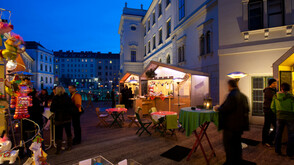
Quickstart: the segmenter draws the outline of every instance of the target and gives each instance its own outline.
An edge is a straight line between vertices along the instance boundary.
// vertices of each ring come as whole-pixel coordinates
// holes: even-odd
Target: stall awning
[[[128,72],[121,78],[120,83],[125,83],[126,80],[131,76],[138,76],[139,78],[140,74],[139,73],[129,72]]]
[[[151,69],[156,70],[159,68],[166,68],[172,71],[172,70],[188,74],[195,75],[205,76],[209,76],[209,74],[207,73],[197,71],[188,69],[186,68],[170,65],[154,61],[151,61],[145,68],[143,74],[141,76],[141,80],[146,80],[148,79],[146,75],[146,72]],[[170,74],[172,77],[174,73],[172,72]],[[170,75],[165,75],[168,76]]]

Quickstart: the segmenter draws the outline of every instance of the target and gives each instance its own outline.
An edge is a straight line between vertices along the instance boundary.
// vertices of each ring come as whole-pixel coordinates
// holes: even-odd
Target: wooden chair
[[[136,117],[138,121],[138,122],[140,125],[141,126],[136,133],[137,135],[140,131],[142,132],[138,135],[141,136],[142,134],[142,133],[146,131],[150,136],[151,134],[152,133],[148,131],[148,127],[153,123],[151,122],[142,122],[141,118],[139,114],[139,113],[141,109],[139,106],[137,112],[135,112]]]
[[[99,120],[99,124],[98,122],[97,127],[102,123],[105,127],[108,127],[109,125],[106,121],[105,119],[108,118],[109,114],[103,114],[100,112],[100,108],[97,107],[96,109],[96,113]]]
[[[140,126],[137,119],[136,115],[128,115],[128,117],[127,115],[128,119],[132,120],[131,121],[128,126],[130,128],[131,127],[133,123],[137,125],[139,128]]]

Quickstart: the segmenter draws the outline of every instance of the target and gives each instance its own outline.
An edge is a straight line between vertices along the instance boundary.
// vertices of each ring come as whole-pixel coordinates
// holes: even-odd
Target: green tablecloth
[[[198,127],[206,122],[213,122],[218,128],[219,120],[218,112],[217,112],[210,110],[191,110],[191,107],[184,107],[186,108],[181,108],[179,116],[179,121],[182,125],[182,126],[186,131],[186,136],[190,136],[194,130],[196,130]]]

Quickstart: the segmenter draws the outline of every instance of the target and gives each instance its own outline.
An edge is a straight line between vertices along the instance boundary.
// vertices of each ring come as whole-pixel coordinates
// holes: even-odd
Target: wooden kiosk
[[[203,105],[204,98],[209,97],[209,75],[206,73],[200,72],[179,67],[165,64],[153,61],[151,61],[144,71],[140,78],[141,94],[147,98],[141,98],[142,102],[143,115],[147,113],[151,107],[156,107],[160,111],[173,111],[179,113],[180,107],[187,107],[192,106]],[[148,76],[151,72],[155,72],[155,76],[153,77]]]

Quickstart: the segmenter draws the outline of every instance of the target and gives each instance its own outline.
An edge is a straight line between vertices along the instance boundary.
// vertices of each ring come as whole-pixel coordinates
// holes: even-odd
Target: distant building
[[[100,89],[100,88],[109,90],[112,87],[116,87],[118,84],[118,79],[120,59],[119,54],[107,53],[102,53],[98,52],[96,53],[87,51],[85,52],[76,52],[70,51],[62,52],[64,51],[54,52],[55,57],[54,64],[55,84],[59,84],[66,87],[71,84],[75,84],[78,88],[83,89]]]
[[[37,42],[33,41],[27,41],[25,42],[26,46],[26,51],[34,61],[31,67],[32,72],[34,75],[32,78],[34,87],[38,90],[45,89],[49,89],[53,88],[54,80],[53,68],[54,62],[53,64],[54,57],[53,52],[45,48],[44,46]],[[30,64],[29,67],[30,69]]]

